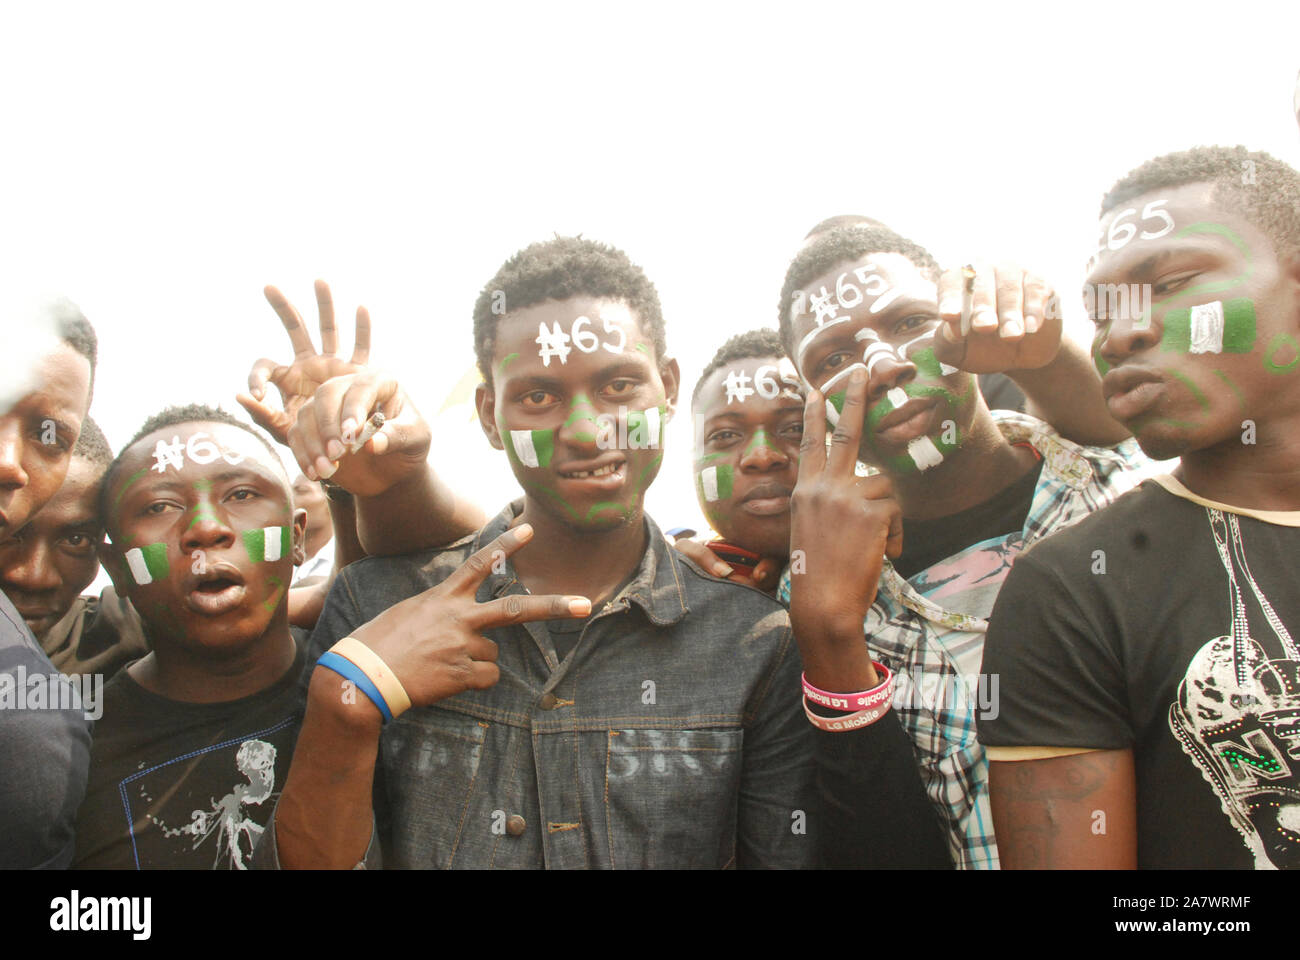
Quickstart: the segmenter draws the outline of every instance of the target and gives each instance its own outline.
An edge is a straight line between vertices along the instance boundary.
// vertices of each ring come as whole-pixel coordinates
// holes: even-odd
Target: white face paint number
[[[1136,208],[1127,208],[1116,213],[1111,220],[1108,228],[1104,229],[1099,237],[1097,251],[1089,262],[1088,269],[1092,270],[1104,252],[1120,250],[1134,239],[1149,240],[1158,239],[1167,235],[1175,229],[1175,223],[1171,215],[1164,209],[1159,209],[1168,202],[1167,197],[1147,204],[1142,208],[1140,219],[1145,222],[1150,220],[1163,225],[1158,229],[1139,232],[1135,224],[1125,220],[1138,213]]]
[[[547,368],[552,358],[557,358],[562,365],[566,363],[571,350],[569,342],[581,352],[589,354],[601,349],[613,354],[622,354],[627,344],[627,334],[625,329],[602,313],[600,319],[605,333],[614,337],[602,343],[597,333],[590,328],[591,320],[586,316],[580,316],[574,320],[567,334],[561,329],[559,321],[553,323],[552,328],[548,330],[545,321],[539,323],[538,337],[534,340],[539,346],[539,357]]]
[[[734,401],[743,403],[746,398],[755,394],[765,399],[775,399],[783,393],[795,399],[801,399],[800,384],[792,366],[786,358],[782,358],[784,363],[778,366],[767,364],[758,367],[752,380],[754,387],[748,387],[751,380],[749,375],[738,369],[729,370],[724,382],[728,406]],[[780,382],[772,375],[780,373]]]
[[[182,454],[182,447],[177,435],[173,435],[170,444],[160,439],[156,444],[154,454],[155,464],[152,469],[163,474],[169,466],[179,470],[183,468],[186,456],[196,464],[205,465],[213,462],[219,457],[229,464],[234,465],[240,464],[245,457],[241,454],[223,450],[210,440],[204,439],[209,435],[204,431],[198,431],[189,438]]]

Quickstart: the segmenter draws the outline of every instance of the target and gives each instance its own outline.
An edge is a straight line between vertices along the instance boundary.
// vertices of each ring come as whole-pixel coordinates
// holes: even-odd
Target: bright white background
[[[1116,178],[1150,156],[1198,144],[1246,144],[1300,165],[1300,138],[1291,104],[1300,57],[1300,3],[875,4],[837,4],[425,4],[225,3],[219,5],[42,3],[7,6],[0,38],[0,277],[17,288],[64,291],[81,305],[101,335],[101,364],[93,411],[115,448],[164,404],[204,400],[241,412],[233,398],[257,356],[290,357],[287,340],[260,292],[267,282],[282,286],[314,325],[313,278],[332,283],[348,350],[354,305],[372,310],[375,362],[395,370],[435,426],[434,464],[457,487],[494,511],[517,491],[504,456],[487,447],[467,406],[446,402],[472,368],[471,308],[478,292],[508,255],[535,239],[576,232],[623,247],[657,284],[688,392],[702,366],[728,335],[773,322],[787,259],[814,221],[847,211],[877,217],[931,248],[944,265],[1005,256],[1042,270],[1066,293],[1073,337],[1086,335],[1075,297],[1094,238],[1098,198]],[[661,526],[701,525],[688,468],[689,416],[680,416],[668,433],[668,457],[648,504]]]

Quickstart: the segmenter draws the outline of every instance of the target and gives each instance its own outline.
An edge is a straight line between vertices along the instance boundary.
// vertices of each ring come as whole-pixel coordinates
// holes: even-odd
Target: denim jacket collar
[[[650,622],[658,626],[668,626],[678,622],[689,613],[681,570],[682,560],[650,517],[643,513],[643,522],[648,535],[648,547],[633,578],[610,603],[625,600],[642,608]],[[522,593],[526,590],[519,581],[511,560],[506,557],[504,572],[491,572],[477,592],[480,603],[511,592]],[[511,503],[489,522],[475,535],[471,550],[478,551],[508,530],[514,519],[522,513],[525,501],[521,498]]]

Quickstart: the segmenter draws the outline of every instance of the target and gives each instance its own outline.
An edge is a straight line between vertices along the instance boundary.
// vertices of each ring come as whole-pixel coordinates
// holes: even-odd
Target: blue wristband
[[[334,671],[353,683],[371,700],[381,713],[385,724],[393,719],[392,713],[385,699],[371,680],[359,667],[341,655],[327,651],[318,660],[317,665]]]

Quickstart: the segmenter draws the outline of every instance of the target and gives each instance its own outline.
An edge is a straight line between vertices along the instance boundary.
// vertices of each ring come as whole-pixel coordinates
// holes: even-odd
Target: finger
[[[961,333],[962,287],[964,280],[961,268],[945,270],[940,276],[937,286],[938,310],[943,326],[949,328],[954,339],[959,338]]]
[[[717,555],[705,544],[686,538],[675,540],[673,545],[677,551],[690,559],[716,577],[724,578],[734,573],[734,568]]]
[[[889,532],[885,552],[886,556],[891,559],[895,559],[901,556],[903,547],[903,520],[900,508],[895,501],[890,520]]]
[[[532,539],[534,531],[530,524],[522,523],[507,531],[473,554],[442,583],[452,592],[465,592],[473,594],[495,567],[499,570],[504,559],[515,553]]]
[[[368,311],[365,307],[357,307],[355,344],[351,362],[358,365],[367,365],[369,360],[371,333],[371,323]]]
[[[341,401],[338,414],[339,429],[337,435],[341,437],[343,446],[351,447],[363,432],[366,423],[377,409],[385,415],[386,420],[396,420],[402,411],[403,406],[400,394],[400,386],[394,378],[372,374],[358,374],[353,378]]]
[[[807,483],[821,474],[824,469],[826,457],[825,442],[826,421],[827,415],[826,402],[819,391],[812,389],[808,393],[805,403],[803,429],[800,445],[800,459],[797,473],[796,484],[802,482]]]
[[[333,304],[331,292],[327,283],[320,279],[316,279],[314,286],[317,303],[321,336],[321,354],[337,355],[337,338]]]
[[[286,442],[287,434],[281,419],[283,413],[262,403],[250,395],[241,393],[236,395],[237,402],[241,404],[258,426],[272,434],[273,438],[282,444]]]
[[[759,561],[754,570],[753,577],[758,589],[771,593],[778,585],[783,565],[771,558],[765,557]]]
[[[994,272],[985,266],[977,270],[971,300],[971,331],[977,333],[989,333],[998,330],[996,281]]]
[[[885,500],[893,497],[892,482],[889,477],[883,474],[875,474],[870,476],[858,478],[855,485],[865,500]]]
[[[866,370],[854,370],[850,375],[843,409],[831,438],[831,448],[826,467],[828,473],[837,476],[850,477],[854,475],[865,416],[868,378]]]
[[[268,358],[260,358],[255,362],[248,376],[249,394],[258,400],[262,400],[265,396],[266,385],[280,366],[277,362]]]
[[[481,635],[475,635],[470,638],[466,645],[466,653],[475,661],[496,663],[499,656],[499,645],[488,638]]]
[[[299,437],[304,456],[313,467],[318,479],[327,479],[337,471],[337,465],[326,454],[324,444],[320,437],[319,422],[317,414],[321,405],[314,399],[307,402],[299,412],[295,425],[294,434]]]
[[[485,603],[478,604],[471,615],[466,618],[472,629],[484,630],[523,622],[586,617],[590,612],[590,602],[587,598],[574,596],[513,594]]]
[[[995,285],[1000,336],[1003,340],[1014,341],[1023,338],[1025,331],[1023,307],[1024,297],[1023,288],[1026,278],[1025,271],[1012,265],[1002,265],[995,270]]]
[[[276,287],[269,285],[264,288],[264,295],[279,317],[290,338],[297,359],[317,355],[307,329],[296,309]]]
[[[500,680],[500,669],[495,663],[488,663],[475,661],[470,664],[471,675],[467,683],[467,689],[486,689],[495,685]]]
[[[337,462],[347,451],[341,424],[343,418],[340,413],[341,405],[348,390],[348,381],[352,378],[334,378],[318,387],[313,397],[312,408],[316,441],[324,457],[331,462]],[[303,421],[303,414],[300,410],[299,421]]]
[[[1047,303],[1052,294],[1051,288],[1043,279],[1032,274],[1026,274],[1023,289],[1023,299],[1022,310],[1024,317],[1026,334],[1035,334],[1042,326],[1047,314]]]
[[[302,439],[302,431],[300,423],[296,422],[288,431],[286,441],[300,469],[311,481],[319,481],[319,477],[312,459],[308,455]]]

